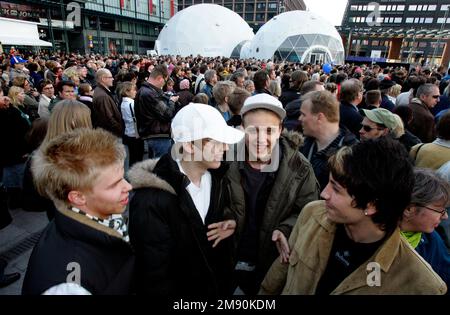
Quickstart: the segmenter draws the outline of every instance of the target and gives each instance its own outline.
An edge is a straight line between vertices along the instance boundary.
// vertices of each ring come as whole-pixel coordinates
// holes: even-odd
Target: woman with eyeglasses
[[[449,288],[450,283],[450,255],[442,239],[435,230],[443,220],[449,219],[446,207],[449,207],[450,197],[450,184],[438,176],[433,171],[425,169],[415,169],[415,182],[410,205],[404,212],[400,224],[400,228],[402,236],[407,239],[410,244],[424,260],[428,262],[436,273],[440,276]]]

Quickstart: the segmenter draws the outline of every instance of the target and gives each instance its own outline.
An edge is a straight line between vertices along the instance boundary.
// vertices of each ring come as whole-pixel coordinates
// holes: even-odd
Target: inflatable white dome
[[[201,55],[207,57],[215,57],[217,56],[230,57],[232,54],[239,58],[240,54],[240,48],[248,41],[254,37],[254,33],[248,24],[236,13],[222,6],[214,4],[198,4],[186,8],[180,11],[171,18],[165,25],[159,35],[155,45],[155,50],[161,55],[179,55],[183,56],[196,55]]]
[[[270,59],[274,58],[276,60],[310,63],[321,62],[331,62],[336,64],[340,64],[344,63],[344,57],[345,53],[341,38],[335,27],[318,15],[308,11],[302,11],[297,10],[283,13],[274,17],[260,28],[249,46],[242,50],[241,58],[249,57],[260,59]]]

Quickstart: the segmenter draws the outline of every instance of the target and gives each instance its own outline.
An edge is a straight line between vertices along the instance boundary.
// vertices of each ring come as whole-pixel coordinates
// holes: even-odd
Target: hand
[[[280,255],[281,261],[281,263],[288,263],[289,259],[290,251],[288,242],[286,238],[282,232],[278,230],[275,230],[272,235],[272,241],[276,242],[276,245]]]
[[[33,91],[32,93],[33,97],[37,97],[40,96],[40,93],[36,91]]]
[[[171,99],[170,100],[174,102],[177,102],[179,98],[179,96],[173,96],[169,98]]]
[[[208,241],[210,241],[215,240],[215,241],[212,247],[216,247],[221,240],[225,239],[233,234],[235,230],[236,226],[236,221],[234,220],[225,220],[227,221],[223,221],[208,225],[208,229],[211,230],[207,233]]]

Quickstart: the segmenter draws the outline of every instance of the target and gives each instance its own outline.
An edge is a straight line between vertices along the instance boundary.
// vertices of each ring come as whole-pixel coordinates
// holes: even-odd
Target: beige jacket
[[[446,141],[441,139],[438,139],[432,143],[423,144],[418,144],[412,147],[410,152],[410,156],[414,161],[415,167],[425,168],[429,168],[435,170],[439,169],[442,165],[449,161],[450,161],[450,146],[447,145],[450,144],[450,141]]]
[[[318,283],[327,265],[336,229],[336,225],[327,218],[325,205],[324,201],[314,201],[305,206],[299,217],[289,240],[291,251],[290,264],[281,264],[279,258],[273,263],[261,286],[260,294],[303,294],[307,295],[315,293]],[[331,294],[350,294],[354,295],[381,294],[445,294],[447,289],[445,284],[426,261],[418,255],[412,247],[402,238],[398,230],[390,236],[369,260],[358,268],[343,281]],[[381,272],[380,277],[380,286],[368,286],[367,281],[368,275],[373,270],[366,271],[368,262],[375,262],[379,264]]]

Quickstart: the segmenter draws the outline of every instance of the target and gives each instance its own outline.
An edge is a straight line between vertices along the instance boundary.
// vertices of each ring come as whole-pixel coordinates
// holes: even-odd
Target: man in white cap
[[[202,104],[191,103],[182,108],[173,119],[171,126],[174,144],[170,153],[163,155],[160,159],[148,160],[137,164],[129,171],[129,178],[135,191],[130,206],[130,239],[135,248],[137,260],[137,293],[160,295],[189,295],[193,296],[228,295],[232,293],[231,280],[234,267],[232,259],[233,242],[231,238],[225,239],[233,234],[236,224],[234,215],[224,216],[224,208],[229,205],[228,191],[224,177],[228,167],[222,161],[224,152],[228,150],[228,145],[239,142],[243,138],[244,133],[227,125],[221,115],[215,108]]]
[[[230,182],[231,194],[231,205],[229,213],[236,215],[237,225],[236,233],[237,245],[237,261],[234,277],[234,285],[246,294],[252,295],[257,293],[261,282],[265,274],[275,259],[281,259],[283,263],[287,263],[290,251],[287,240],[302,208],[309,202],[319,198],[318,184],[311,165],[299,151],[299,147],[302,141],[301,136],[295,133],[282,133],[282,122],[286,114],[280,101],[270,95],[263,93],[247,98],[241,110],[242,124],[245,130],[245,158],[231,164],[227,177]]]

